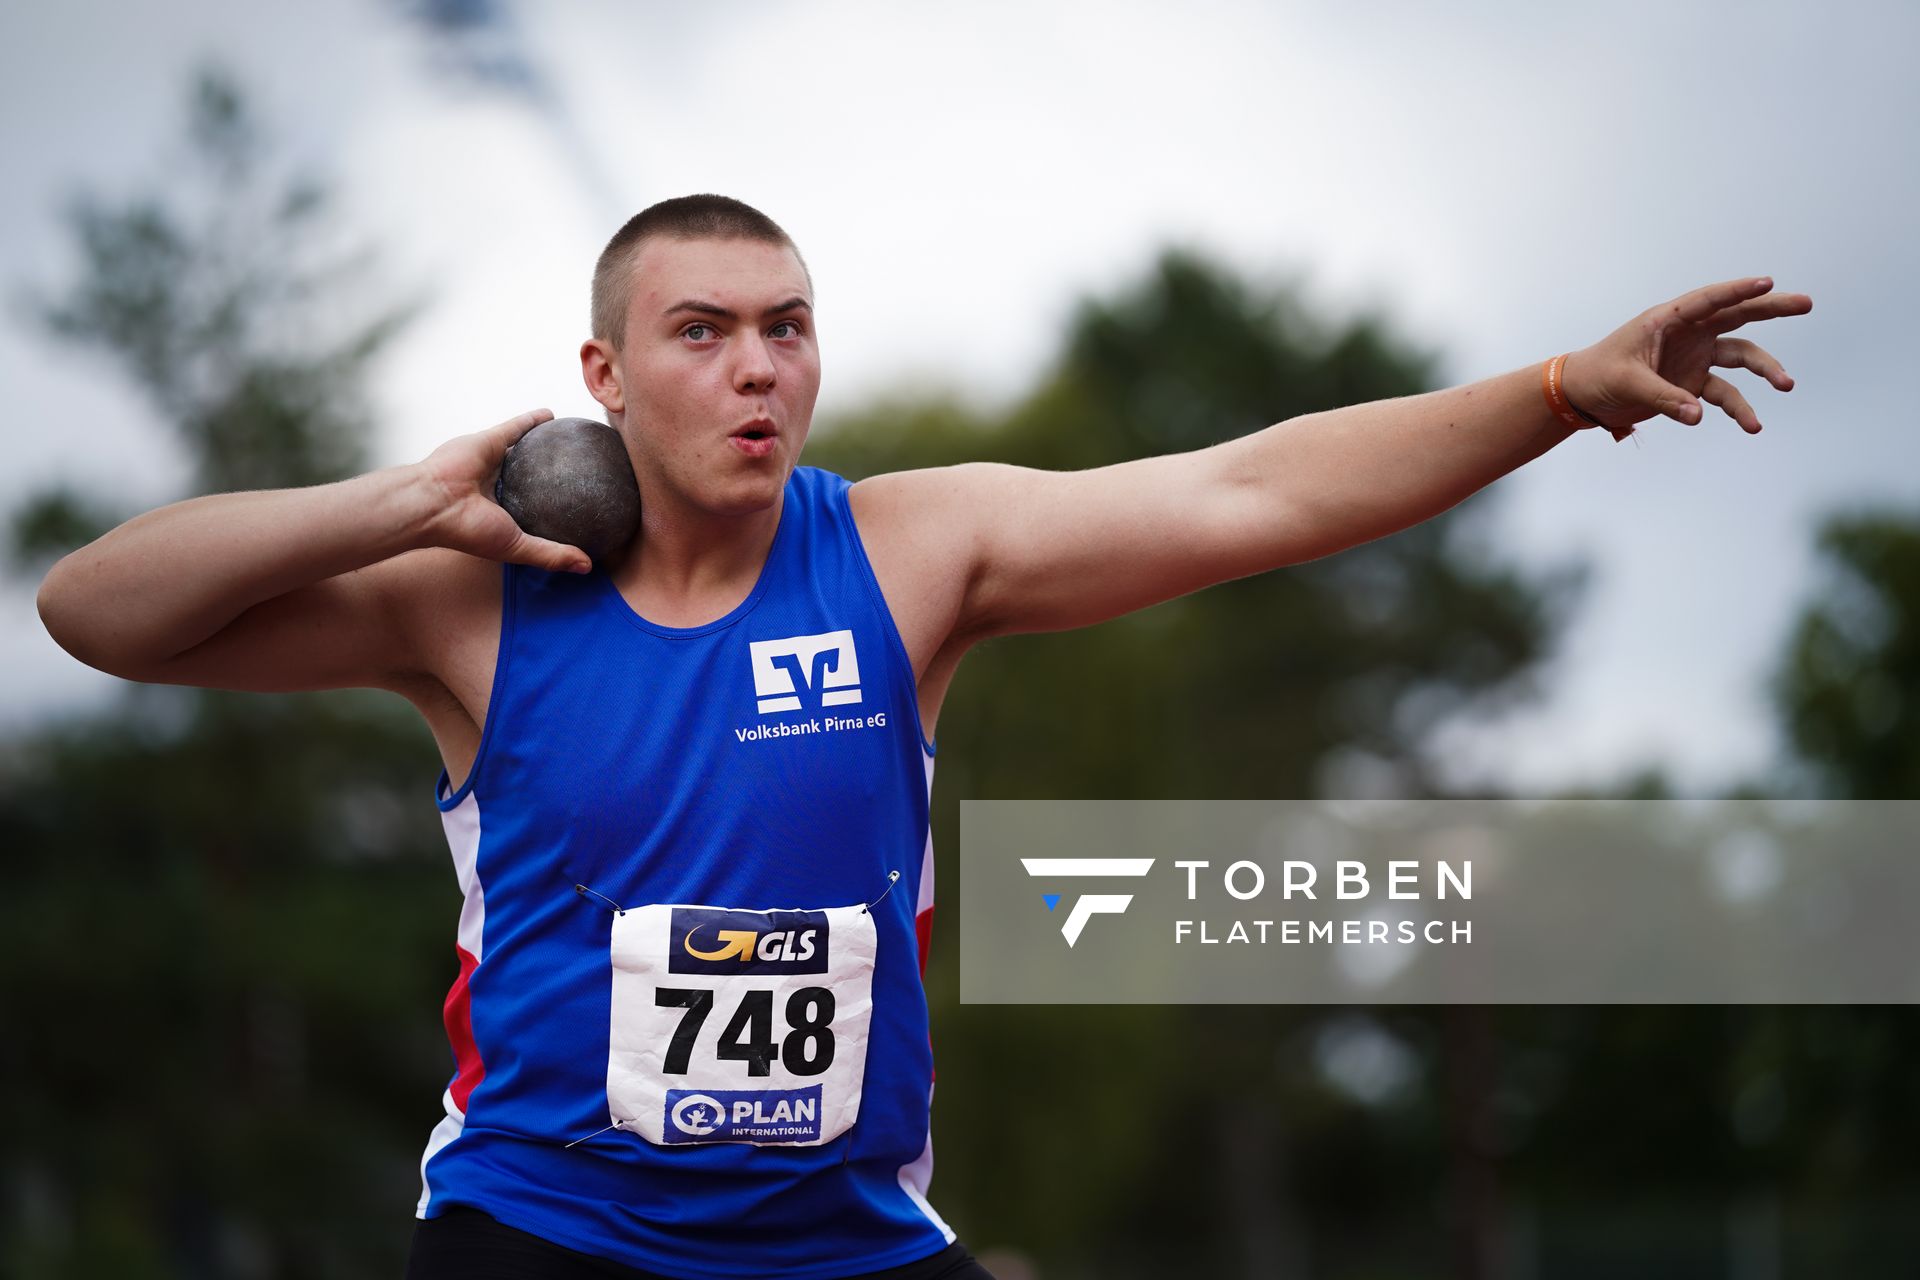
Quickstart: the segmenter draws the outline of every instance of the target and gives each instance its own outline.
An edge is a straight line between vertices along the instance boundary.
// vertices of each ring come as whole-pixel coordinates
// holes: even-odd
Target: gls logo
[[[783,910],[760,912],[716,908],[675,906],[670,916],[670,927],[676,944],[667,957],[669,973],[745,974],[814,974],[828,972],[829,922],[823,911]]]
[[[802,710],[801,689],[816,691],[818,708],[860,703],[861,697],[858,663],[851,630],[841,630],[822,634],[749,642],[750,656],[760,714]]]
[[[811,929],[768,933],[763,936],[751,930],[716,929],[717,948],[702,951],[694,942],[701,926],[696,926],[688,934],[682,945],[688,954],[698,959],[716,961],[737,958],[742,964],[755,960],[766,962],[785,960],[804,961],[812,958],[815,948],[815,931]]]
[[[1022,862],[1029,874],[1037,878],[1146,876],[1155,859],[1101,858],[1022,858]],[[1132,894],[1085,894],[1076,899],[1062,927],[1062,932],[1070,948],[1075,944],[1091,915],[1105,913],[1122,914],[1131,902]],[[1056,910],[1061,894],[1042,894],[1049,912]]]

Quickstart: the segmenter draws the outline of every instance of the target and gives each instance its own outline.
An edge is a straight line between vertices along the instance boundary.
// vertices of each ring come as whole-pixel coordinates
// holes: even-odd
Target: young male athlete
[[[982,1277],[928,1200],[933,1066],[922,977],[933,896],[928,800],[940,703],[968,648],[991,636],[1084,626],[1229,579],[1323,556],[1431,517],[1591,424],[1621,435],[1654,414],[1698,424],[1704,398],[1756,433],[1755,411],[1712,367],[1747,367],[1784,391],[1793,384],[1772,355],[1729,331],[1812,306],[1758,278],[1711,285],[1649,310],[1587,349],[1464,387],[1304,416],[1210,448],[1064,475],[986,463],[846,480],[800,465],[822,369],[809,273],[788,236],[756,210],[720,196],[694,196],[653,205],[622,228],[599,259],[584,381],[626,443],[643,497],[643,530],[622,556],[593,571],[580,550],[528,537],[491,498],[506,447],[550,414],[538,411],[444,444],[422,461],[311,489],[202,496],[140,516],[59,562],[39,593],[45,625],[80,660],[128,679],[265,692],[374,686],[406,696],[430,724],[446,764],[435,790],[464,897],[457,933],[460,970],[444,1011],[457,1066],[425,1155],[411,1275]]]

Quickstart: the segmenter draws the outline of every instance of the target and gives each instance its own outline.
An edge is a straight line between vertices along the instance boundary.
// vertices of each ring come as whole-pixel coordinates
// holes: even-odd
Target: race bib
[[[726,1142],[813,1145],[829,1142],[852,1127],[860,1106],[870,1019],[876,933],[872,915],[861,906],[803,910],[754,911],[675,904],[628,908],[613,918],[611,1027],[607,1090],[613,1125],[661,1145]]]

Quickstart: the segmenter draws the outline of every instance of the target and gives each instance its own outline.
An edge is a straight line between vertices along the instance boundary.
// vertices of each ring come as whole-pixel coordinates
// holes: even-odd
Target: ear
[[[580,350],[583,380],[589,393],[611,414],[624,413],[624,397],[616,354],[609,343],[596,338],[585,341]]]

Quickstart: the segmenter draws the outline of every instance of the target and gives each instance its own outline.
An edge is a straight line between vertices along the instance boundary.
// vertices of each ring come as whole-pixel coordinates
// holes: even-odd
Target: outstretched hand
[[[1750,369],[1784,392],[1794,383],[1774,356],[1750,340],[1722,336],[1750,322],[1810,312],[1813,303],[1809,295],[1773,293],[1771,277],[1739,279],[1703,287],[1642,313],[1599,342],[1570,355],[1562,372],[1566,397],[1620,440],[1638,423],[1660,414],[1689,426],[1703,421],[1702,399],[1716,405],[1750,434],[1763,429],[1756,412],[1738,389],[1711,371],[1714,367]]]

